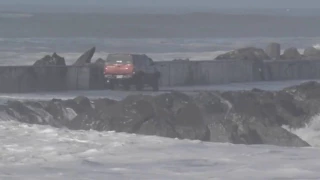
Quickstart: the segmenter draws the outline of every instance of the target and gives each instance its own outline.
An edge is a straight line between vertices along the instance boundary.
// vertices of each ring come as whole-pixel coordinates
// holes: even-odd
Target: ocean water
[[[300,129],[287,129],[312,145],[312,147],[303,148],[281,147],[266,145],[237,145],[226,143],[211,143],[207,142],[173,139],[151,136],[144,136],[132,134],[109,132],[85,131],[74,131],[66,129],[59,129],[48,126],[33,125],[16,122],[5,116],[0,114],[0,165],[0,180],[36,180],[40,179],[61,180],[77,179],[82,180],[125,179],[215,179],[220,180],[228,179],[233,180],[244,179],[320,179],[319,167],[320,151],[320,115],[312,118],[311,123]],[[72,91],[74,92],[13,94],[0,94],[0,101],[4,102],[10,99],[25,100],[48,100],[54,98],[67,99],[82,95],[92,98],[106,97],[119,100],[130,94],[140,94],[140,92],[94,91]],[[191,94],[195,89],[202,90],[203,88],[215,90],[239,90],[257,88],[268,90],[278,90],[291,85],[299,84],[305,81],[287,81],[283,82],[257,83],[236,83],[232,84],[190,88],[186,87],[178,87],[174,89]],[[144,93],[154,95],[153,91]]]
[[[252,179],[320,179],[320,116],[313,117],[310,123],[300,129],[288,129],[312,145],[312,147],[304,148],[292,148],[263,145],[237,145],[225,143],[206,143],[198,141],[181,140],[121,133],[88,131],[73,131],[66,129],[58,129],[48,126],[32,125],[15,122],[0,113],[0,180],[38,180],[43,179],[62,180],[149,179],[211,179],[215,180]],[[44,56],[56,52],[65,58],[68,64],[73,63],[83,52],[92,47],[96,46],[96,53],[93,59],[104,58],[110,53],[120,52],[131,53],[143,53],[158,61],[171,60],[177,58],[195,60],[212,60],[218,55],[227,51],[242,47],[253,46],[264,48],[271,42],[281,43],[283,49],[290,47],[297,47],[301,53],[307,47],[312,46],[320,48],[320,37],[306,35],[299,37],[273,37],[219,38],[215,37],[209,38],[135,38],[85,37],[41,37],[36,36],[22,37],[6,36],[0,33],[0,66],[30,65]],[[69,99],[81,95],[93,98],[105,97],[118,100],[130,94],[141,94],[139,92],[93,91],[71,91],[54,93],[0,94],[0,105],[11,99],[24,100],[49,100],[53,98]],[[304,81],[285,81],[287,82],[253,83],[237,83],[225,85],[189,87],[179,87],[163,89],[159,93],[147,92],[143,93],[153,95],[174,89],[188,93],[203,90],[239,90],[257,88],[269,90],[278,90]],[[31,18],[30,14],[5,14],[0,16],[0,23],[10,24],[12,19],[18,19]],[[17,33],[16,29],[8,29],[9,35],[11,31]],[[43,30],[36,29],[40,34]],[[17,27],[22,29],[21,25]]]
[[[0,164],[0,179],[21,180],[55,179],[64,180],[74,179],[85,180],[120,179],[216,179],[313,179],[320,179],[319,149],[316,142],[315,147],[303,148],[291,148],[263,145],[236,145],[225,143],[206,143],[197,141],[170,139],[151,136],[141,136],[137,135],[111,132],[81,131],[72,131],[64,129],[57,129],[47,126],[29,125],[11,121],[1,121],[0,126],[1,145]],[[313,126],[301,130],[307,141],[314,142]],[[320,118],[315,117],[312,123],[319,124]]]
[[[205,60],[212,60],[217,56],[228,51],[238,48],[252,46],[262,48],[264,49],[271,42],[276,42],[281,43],[282,52],[285,48],[294,47],[298,48],[301,54],[306,47],[313,46],[319,48],[320,41],[320,37],[308,38],[268,38],[264,37],[256,38],[212,38],[202,39],[192,38],[188,39],[174,38],[169,39],[163,38],[122,39],[112,38],[0,38],[0,65],[6,66],[17,65],[32,65],[36,60],[40,59],[46,55],[51,55],[54,51],[66,59],[67,64],[72,64],[84,52],[92,47],[96,47],[96,52],[92,60],[93,61],[99,58],[105,59],[109,53],[135,53],[146,54],[151,57],[154,61],[166,61],[176,59]]]

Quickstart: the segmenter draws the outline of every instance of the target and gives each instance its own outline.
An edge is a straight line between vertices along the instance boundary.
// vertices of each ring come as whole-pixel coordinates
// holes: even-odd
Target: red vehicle
[[[121,86],[128,90],[130,89],[131,85],[135,85],[137,90],[143,90],[144,86],[147,85],[151,86],[154,91],[158,91],[159,87],[159,82],[160,74],[155,65],[152,59],[145,55],[133,54],[109,54],[106,61],[104,70],[105,84],[108,89],[113,89],[117,86]]]

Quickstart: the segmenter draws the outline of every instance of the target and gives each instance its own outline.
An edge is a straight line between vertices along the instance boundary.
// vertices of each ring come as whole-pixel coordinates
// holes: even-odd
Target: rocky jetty
[[[98,67],[104,68],[106,60],[102,59],[103,58],[98,58],[93,64],[97,66]]]
[[[303,54],[301,54],[296,47],[292,47],[285,49],[283,53],[281,55],[281,45],[278,43],[273,42],[273,43],[268,44],[264,50],[260,48],[252,47],[246,47],[233,50],[223,54],[219,55],[214,59],[217,60],[249,60],[253,61],[274,60],[320,60],[320,50],[313,47],[306,47]]]
[[[304,51],[303,56],[307,58],[308,59],[320,59],[320,50],[313,47],[307,47]]]
[[[66,66],[66,63],[64,58],[55,53],[52,54],[54,55],[47,55],[42,58],[41,59],[36,61],[33,65],[34,66]]]
[[[65,127],[74,130],[88,130],[125,132],[146,135],[153,135],[174,138],[198,140],[216,142],[227,142],[241,144],[266,144],[284,146],[304,147],[310,145],[282,127],[285,125],[291,128],[300,128],[309,122],[310,118],[320,111],[320,84],[315,82],[308,82],[300,85],[273,92],[254,89],[250,91],[202,92],[195,95],[189,95],[179,92],[164,93],[156,96],[142,95],[131,95],[122,100],[118,101],[104,98],[91,100],[85,97],[78,97],[74,99],[66,100],[54,99],[50,101],[29,101],[25,102],[15,101],[10,101],[0,108],[0,114],[8,116],[13,120],[25,123],[49,125],[60,128]]]
[[[284,49],[284,53],[280,56],[280,59],[287,60],[300,60],[302,57],[297,48],[293,47],[289,48],[285,50]]]
[[[95,49],[97,48],[93,47],[87,51],[80,56],[73,65],[76,66],[86,65],[91,63],[91,60],[95,52]]]
[[[247,48],[242,48],[231,51],[220,55],[215,58],[217,60],[245,60],[256,61],[267,60],[271,58],[265,53],[266,52],[262,49],[253,47],[245,47]]]

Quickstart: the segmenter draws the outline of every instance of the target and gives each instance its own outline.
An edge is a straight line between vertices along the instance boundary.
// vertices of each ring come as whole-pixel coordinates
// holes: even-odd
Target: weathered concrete
[[[253,75],[254,71],[252,69],[254,63],[247,61],[228,60],[224,61],[176,61],[156,62],[158,68],[161,73],[160,85],[163,86],[196,85],[219,84],[223,84],[233,82],[246,82],[253,81]]]
[[[26,92],[49,91],[78,90],[99,89],[99,86],[96,84],[102,84],[102,78],[101,71],[98,67],[80,66],[47,66],[43,67],[33,66],[2,66],[0,69],[0,92],[5,93],[21,93]]]
[[[283,80],[295,80],[312,79],[316,79],[320,78],[320,60],[285,60],[281,61],[272,61],[264,62],[265,66],[264,65],[265,76],[266,80],[274,81]]]
[[[279,61],[275,60],[256,61],[236,60],[210,61],[168,61],[155,63],[161,74],[160,83],[161,87],[175,86],[202,85],[219,84],[225,84],[239,82],[268,81],[291,80],[316,79],[320,79],[320,59],[318,60],[283,60]],[[104,88],[103,68],[95,64],[80,66],[47,66],[43,67],[35,66],[14,66],[0,67],[0,92],[5,93],[19,93],[26,92],[49,91],[78,90],[96,90]]]
[[[270,58],[273,59],[280,59],[281,51],[281,45],[278,43],[271,43],[266,47],[265,51]]]

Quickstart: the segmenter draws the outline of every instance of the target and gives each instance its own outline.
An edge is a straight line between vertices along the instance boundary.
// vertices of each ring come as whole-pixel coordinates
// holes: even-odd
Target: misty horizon
[[[320,1],[316,0],[310,0],[306,1],[296,0],[237,0],[200,0],[196,1],[192,0],[164,0],[160,1],[148,0],[130,0],[132,1],[124,0],[113,1],[109,0],[93,0],[89,1],[85,0],[57,0],[53,1],[45,0],[28,0],[26,3],[26,0],[0,0],[0,5],[13,5],[17,6],[32,5],[59,5],[86,6],[93,6],[102,7],[117,8],[156,7],[171,7],[182,8],[180,7],[189,8],[191,7],[196,8],[247,8],[245,9],[254,8],[309,8],[320,7]]]

